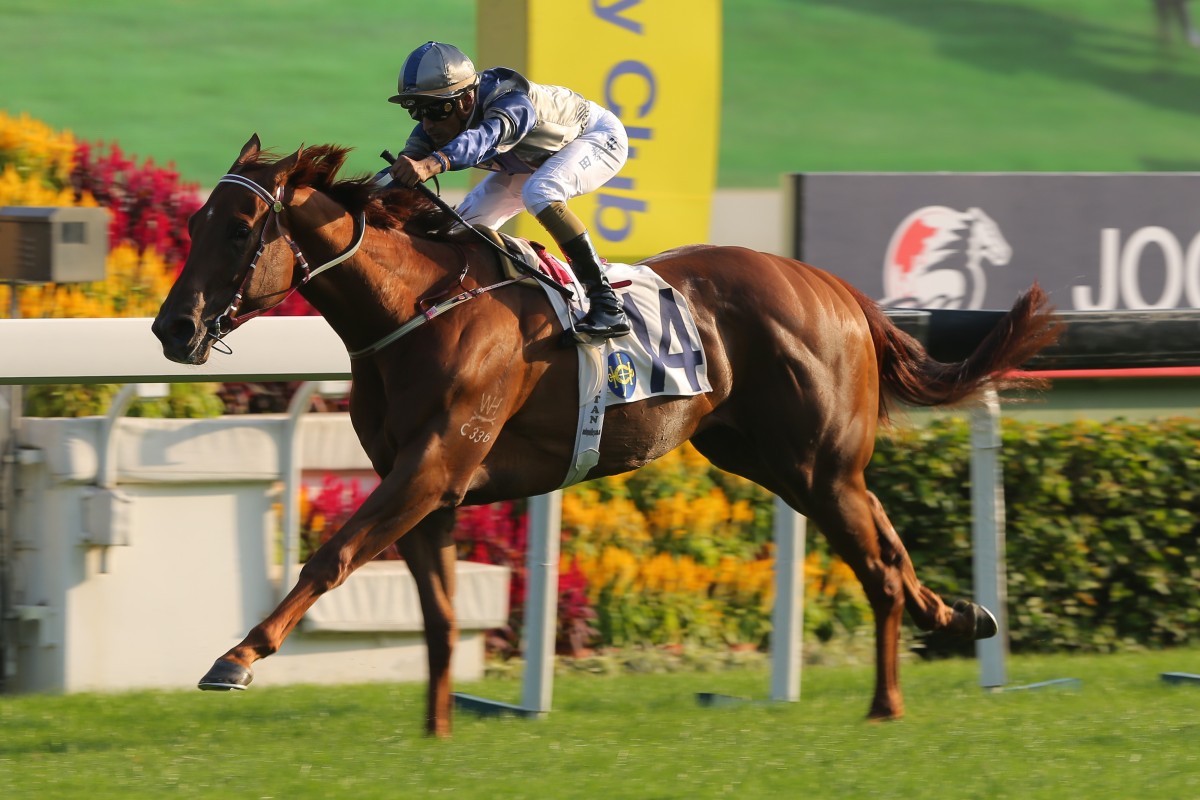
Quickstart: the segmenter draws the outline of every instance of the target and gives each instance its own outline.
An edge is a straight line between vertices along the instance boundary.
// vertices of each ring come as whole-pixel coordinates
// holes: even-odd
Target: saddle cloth
[[[580,409],[574,456],[563,487],[585,480],[587,473],[598,461],[605,407],[657,397],[690,396],[711,391],[701,340],[685,298],[647,266],[609,263],[604,267],[607,277],[622,302],[632,328],[630,335],[578,345]],[[565,330],[572,330],[574,321],[583,317],[587,310],[587,295],[568,265],[551,256],[542,245],[502,235],[511,252],[518,252],[525,263],[572,290],[573,296],[569,303],[559,293],[539,282]],[[515,276],[519,274],[512,264],[507,265]]]

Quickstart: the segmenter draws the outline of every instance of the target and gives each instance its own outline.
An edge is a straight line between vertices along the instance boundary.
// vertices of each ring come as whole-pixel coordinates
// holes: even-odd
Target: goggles
[[[439,122],[445,120],[453,113],[455,105],[455,99],[440,99],[431,101],[427,100],[423,101],[413,98],[403,98],[399,104],[409,113],[411,118],[416,121],[427,119],[433,122]]]

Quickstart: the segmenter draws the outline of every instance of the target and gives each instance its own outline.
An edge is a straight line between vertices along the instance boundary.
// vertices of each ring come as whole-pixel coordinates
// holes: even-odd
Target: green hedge
[[[1107,651],[1132,645],[1158,647],[1198,641],[1200,632],[1200,419],[1173,419],[1154,422],[1078,422],[1064,425],[1004,421],[1002,460],[1005,488],[1009,626],[1013,651]],[[922,581],[949,599],[971,595],[970,432],[964,419],[938,421],[926,428],[897,430],[880,439],[867,478],[907,545]]]

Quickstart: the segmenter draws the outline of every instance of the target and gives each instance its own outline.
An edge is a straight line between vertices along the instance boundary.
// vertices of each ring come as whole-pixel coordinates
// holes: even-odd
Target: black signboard
[[[1062,311],[1200,308],[1200,173],[1076,174],[1046,173],[818,173],[789,176],[793,207],[792,256],[841,276],[890,308],[1004,309],[1036,279],[1049,292],[1053,303]]]

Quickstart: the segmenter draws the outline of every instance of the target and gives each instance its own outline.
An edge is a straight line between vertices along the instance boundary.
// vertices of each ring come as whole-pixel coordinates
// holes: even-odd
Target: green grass
[[[1125,0],[753,0],[725,0],[719,185],[776,186],[781,172],[843,170],[1119,171],[1200,169],[1200,50],[1159,48],[1149,2]],[[474,3],[469,0],[365,0],[348,5],[316,0],[161,0],[114,0],[86,4],[64,0],[4,0],[0,5],[0,109],[29,114],[88,141],[118,142],[128,153],[176,163],[185,178],[207,184],[224,171],[248,136],[256,130],[268,146],[284,152],[301,144],[333,142],[354,147],[353,172],[379,169],[378,151],[401,144],[410,126],[406,117],[385,101],[406,50],[430,37],[475,47]],[[464,175],[455,175],[449,185],[465,185]]]
[[[729,184],[755,183],[768,171],[931,171],[1110,171],[1196,169],[1200,163],[1194,144],[1200,125],[1200,53],[1180,48],[1169,56],[1157,45],[1149,2],[1111,0],[1065,3],[1046,0],[813,0],[791,5],[792,25],[781,25],[778,11],[787,4],[765,0],[727,3],[748,8],[729,29],[721,180]],[[764,126],[758,115],[733,105],[739,97],[754,98],[774,121]],[[731,160],[729,146],[736,141],[753,142],[742,159]],[[761,89],[765,85],[773,88],[774,104]],[[770,54],[756,62],[754,53]]]
[[[349,169],[368,172],[382,168],[379,151],[403,143],[412,121],[385,98],[394,92],[397,72],[407,51],[429,38],[474,43],[474,3],[469,0],[357,0],[351,5],[318,0],[162,0],[108,0],[102,3],[79,3],[72,0],[3,0],[0,21],[0,103],[10,114],[22,111],[88,141],[118,141],[125,152],[175,163],[186,179],[208,184],[225,171],[251,133],[258,132],[265,146],[285,153],[302,144],[337,143],[357,148]]]
[[[541,721],[459,715],[453,740],[431,741],[420,735],[421,685],[360,685],[331,688],[257,686],[242,695],[214,695],[196,692],[0,697],[0,797],[18,798],[264,797],[285,798],[402,797],[441,793],[460,798],[827,798],[1190,798],[1200,796],[1200,686],[1171,686],[1159,680],[1161,671],[1200,671],[1200,650],[1094,657],[1017,657],[1010,662],[1011,686],[1069,677],[1083,681],[1078,690],[1047,689],[990,694],[978,689],[974,662],[907,663],[903,670],[909,717],[900,723],[877,725],[863,722],[872,672],[866,667],[808,667],[800,704],[747,704],[707,709],[696,706],[694,693],[706,691],[760,698],[767,692],[765,671],[607,677],[572,675],[557,678],[553,713]],[[520,693],[517,681],[491,681],[458,688],[514,702]],[[267,684],[270,667],[265,663],[259,677]]]

